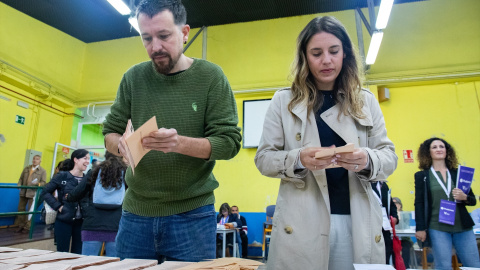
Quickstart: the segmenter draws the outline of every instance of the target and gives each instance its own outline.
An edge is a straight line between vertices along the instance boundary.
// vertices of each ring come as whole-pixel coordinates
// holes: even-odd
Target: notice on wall
[[[404,163],[413,163],[414,161],[413,154],[413,150],[403,150]]]

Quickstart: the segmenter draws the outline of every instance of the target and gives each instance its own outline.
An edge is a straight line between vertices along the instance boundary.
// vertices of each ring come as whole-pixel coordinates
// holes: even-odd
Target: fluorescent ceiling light
[[[376,29],[382,29],[386,28],[391,11],[393,4],[394,0],[382,0],[380,5],[378,14],[376,22]]]
[[[120,14],[125,15],[129,15],[131,12],[130,8],[121,0],[107,0]]]
[[[128,19],[128,20],[132,27],[134,27],[139,34],[140,32],[137,19],[135,19],[137,18],[133,16]]]
[[[379,31],[376,31],[372,36],[372,37],[368,52],[367,54],[366,63],[368,65],[374,64],[378,53],[379,49],[383,36],[383,32]]]

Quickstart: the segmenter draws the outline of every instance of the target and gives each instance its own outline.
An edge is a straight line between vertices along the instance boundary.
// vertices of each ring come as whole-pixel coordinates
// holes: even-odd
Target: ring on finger
[[[354,168],[354,170],[357,170],[359,165],[357,163]]]
[[[314,166],[314,169],[317,170],[317,166]]]

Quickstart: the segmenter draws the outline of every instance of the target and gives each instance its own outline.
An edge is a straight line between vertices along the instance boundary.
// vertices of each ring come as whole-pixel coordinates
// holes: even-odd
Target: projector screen
[[[243,103],[243,148],[254,148],[258,147],[261,136],[262,135],[263,125],[266,113],[271,101],[270,99],[266,99],[262,100],[245,100]]]

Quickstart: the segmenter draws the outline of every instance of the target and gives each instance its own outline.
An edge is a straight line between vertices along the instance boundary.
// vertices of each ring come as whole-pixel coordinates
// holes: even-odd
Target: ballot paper
[[[315,153],[315,158],[321,158],[329,156],[332,156],[339,153],[350,153],[354,151],[354,145],[353,143],[349,143],[344,146],[340,147],[325,148]],[[341,167],[338,165],[332,164],[325,168],[326,169]]]
[[[155,115],[140,127],[136,130],[134,130],[131,120],[128,120],[127,126],[124,134],[124,138],[126,146],[126,158],[132,170],[132,174],[134,174],[134,170],[135,168],[146,153],[147,154],[151,149],[145,149],[142,144],[142,139],[150,134],[150,133],[158,130],[158,128]]]

